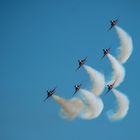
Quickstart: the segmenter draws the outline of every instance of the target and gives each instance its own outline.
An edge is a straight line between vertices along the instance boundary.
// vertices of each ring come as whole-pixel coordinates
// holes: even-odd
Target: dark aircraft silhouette
[[[56,87],[55,88],[51,90],[47,90],[47,96],[44,100],[44,102],[55,93]]]
[[[110,49],[111,48],[106,48],[108,49],[103,49],[103,56],[100,58],[102,59],[109,53]]]
[[[80,66],[82,66],[86,63],[87,57],[86,58],[78,60],[79,65],[77,69],[76,70],[76,71],[82,67]]]
[[[80,84],[74,85],[75,91],[73,95],[75,95],[80,89],[82,85],[81,82]]]
[[[106,93],[106,94],[112,90],[116,82],[116,79],[112,84],[108,84],[107,86],[108,90]]]
[[[110,21],[110,25],[111,25],[109,29],[108,30],[108,31],[112,29],[117,23],[119,19],[119,17],[116,19],[114,19]]]

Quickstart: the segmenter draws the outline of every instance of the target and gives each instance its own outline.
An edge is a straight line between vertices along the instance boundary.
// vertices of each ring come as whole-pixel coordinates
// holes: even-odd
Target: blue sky
[[[0,62],[1,66],[0,71],[0,129],[0,139],[5,140],[60,140],[74,140],[78,139],[83,140],[87,139],[104,140],[112,139],[114,140],[123,139],[132,140],[133,138],[140,139],[139,132],[140,128],[139,124],[140,112],[139,108],[140,104],[139,100],[140,96],[138,88],[139,84],[139,73],[140,69],[139,64],[140,55],[139,54],[140,50],[139,43],[140,32],[139,28],[140,22],[140,18],[138,15],[140,11],[139,7],[140,3],[136,0],[120,1],[122,0],[114,1],[110,0],[106,1],[80,0],[69,0],[24,1],[5,1],[1,0],[0,3]],[[111,52],[113,55],[117,55],[117,48],[119,44],[118,38],[114,30],[107,32],[109,26],[109,22],[112,18],[120,16],[119,26],[126,30],[133,38],[134,44],[134,50],[132,55],[128,62],[125,65],[127,74],[124,82],[118,89],[128,95],[130,102],[130,109],[126,118],[122,121],[111,123],[106,116],[106,111],[114,107],[115,98],[111,94],[107,97],[103,99],[105,106],[104,110],[101,116],[95,120],[88,121],[77,119],[73,121],[68,121],[64,120],[59,117],[59,106],[50,98],[45,104],[43,100],[46,95],[45,90],[58,85],[57,94],[65,98],[70,98],[73,93],[73,85],[82,80],[85,88],[89,88],[90,84],[88,76],[83,69],[76,73],[75,69],[77,66],[77,59],[88,56],[88,60],[87,64],[102,72],[104,72],[107,77],[111,74],[111,66],[106,58],[102,61],[98,61],[102,54],[102,48],[107,48],[111,43]]]

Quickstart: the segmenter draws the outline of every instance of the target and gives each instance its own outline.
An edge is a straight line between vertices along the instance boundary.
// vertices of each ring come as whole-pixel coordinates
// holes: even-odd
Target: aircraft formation
[[[92,91],[88,91],[81,89],[82,87],[82,83],[77,83],[79,84],[74,85],[74,92],[72,95],[73,98],[73,95],[75,100],[66,100],[62,98],[55,95],[54,95],[56,91],[57,86],[50,90],[47,90],[47,96],[44,100],[45,103],[48,98],[53,97],[56,102],[60,105],[63,111],[63,113],[68,114],[66,115],[72,118],[72,119],[78,116],[78,117],[88,119],[93,119],[97,117],[101,114],[103,107],[103,103],[100,96],[101,95],[97,95],[104,90],[105,82],[104,77],[101,73],[86,65],[86,64],[88,57],[84,57],[86,58],[79,59],[78,62],[78,66],[76,69],[76,73],[80,68],[84,67],[84,69],[88,72],[90,77],[94,83],[92,84],[95,85],[93,89],[93,94]],[[122,51],[117,59],[110,54],[110,48],[107,48],[103,49],[103,57],[102,55],[101,60],[107,56],[110,61],[112,65],[112,69],[114,70],[114,74],[111,81],[107,83],[106,88],[107,86],[107,92],[104,94],[107,95],[111,90],[114,95],[115,95],[117,102],[118,100],[118,111],[114,112],[113,116],[109,114],[108,117],[112,120],[119,120],[123,119],[126,115],[129,108],[129,101],[127,97],[122,93],[115,89],[117,88],[123,80],[125,76],[125,71],[123,65],[128,59],[130,56],[133,50],[133,46],[131,37],[122,29],[119,27],[117,25],[119,18],[117,18],[110,21],[110,28],[107,30],[109,31],[113,29],[111,28],[115,28],[121,41],[120,40],[121,45],[120,46]],[[82,94],[85,98],[88,105],[89,104],[87,108],[83,106],[85,106],[82,100],[81,102],[80,99],[76,99],[78,103],[76,103],[75,93],[76,95],[78,92]],[[123,110],[120,104],[119,103],[124,102],[128,105]],[[124,36],[129,40],[126,44],[125,40],[123,40]],[[77,113],[73,112],[73,108],[79,112]],[[71,113],[76,114],[71,117],[70,114],[73,114]],[[91,103],[90,99],[91,100],[90,98],[94,99]],[[83,108],[81,110],[79,109],[78,111],[78,107],[81,108],[79,107]],[[78,114],[84,114],[82,117]],[[99,91],[100,87],[103,90]],[[126,55],[125,51],[126,52],[128,53]],[[94,101],[95,102],[97,103],[95,105]],[[124,112],[125,113],[120,113],[120,112]],[[68,108],[66,107],[71,106]]]

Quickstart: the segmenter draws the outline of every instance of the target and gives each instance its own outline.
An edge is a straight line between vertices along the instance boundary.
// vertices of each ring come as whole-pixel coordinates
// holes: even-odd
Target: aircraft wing
[[[112,85],[113,87],[115,85],[116,81],[116,79]]]
[[[85,62],[87,60],[87,56],[84,60]]]
[[[52,90],[52,94],[56,89],[57,87],[56,87]]]
[[[107,31],[110,31],[113,27],[112,25]]]
[[[48,95],[44,100],[44,103],[49,97]]]
[[[106,96],[110,91],[110,90],[109,88],[105,94]]]
[[[73,96],[77,93],[76,89],[72,96]]]
[[[116,20],[117,23],[119,19],[119,16]]]
[[[101,61],[106,55],[105,53],[101,58]]]
[[[76,71],[80,69],[81,66],[79,65],[77,69],[76,70]]]

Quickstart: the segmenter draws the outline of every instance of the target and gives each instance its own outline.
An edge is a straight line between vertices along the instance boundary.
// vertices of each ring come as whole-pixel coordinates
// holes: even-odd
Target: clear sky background
[[[84,140],[104,140],[125,140],[140,139],[140,120],[140,110],[139,77],[140,67],[139,63],[140,57],[140,2],[137,0],[105,0],[61,0],[31,1],[1,0],[0,3],[0,85],[0,140],[78,140],[76,139]],[[99,60],[102,55],[102,48],[105,48],[111,45],[111,54],[117,56],[119,43],[117,35],[114,29],[109,32],[107,30],[110,24],[109,22],[112,18],[120,16],[120,19],[118,25],[124,29],[133,37],[134,45],[134,50],[132,56],[125,65],[126,71],[126,76],[123,84],[117,89],[125,93],[130,98],[130,109],[125,119],[118,122],[110,122],[106,116],[106,112],[110,109],[115,109],[115,97],[111,94],[103,98],[105,107],[100,117],[94,120],[89,121],[78,119],[71,121],[63,120],[59,115],[59,110],[60,108],[51,97],[45,104],[43,101],[46,95],[45,90],[52,88],[57,85],[57,95],[61,96],[65,98],[70,98],[74,90],[72,86],[78,82],[83,81],[83,86],[88,89],[90,85],[89,77],[85,71],[81,68],[76,74],[75,70],[77,66],[77,59],[88,56],[88,60],[87,64],[102,72],[103,72],[108,79],[112,71],[110,64],[107,58],[102,61]]]

